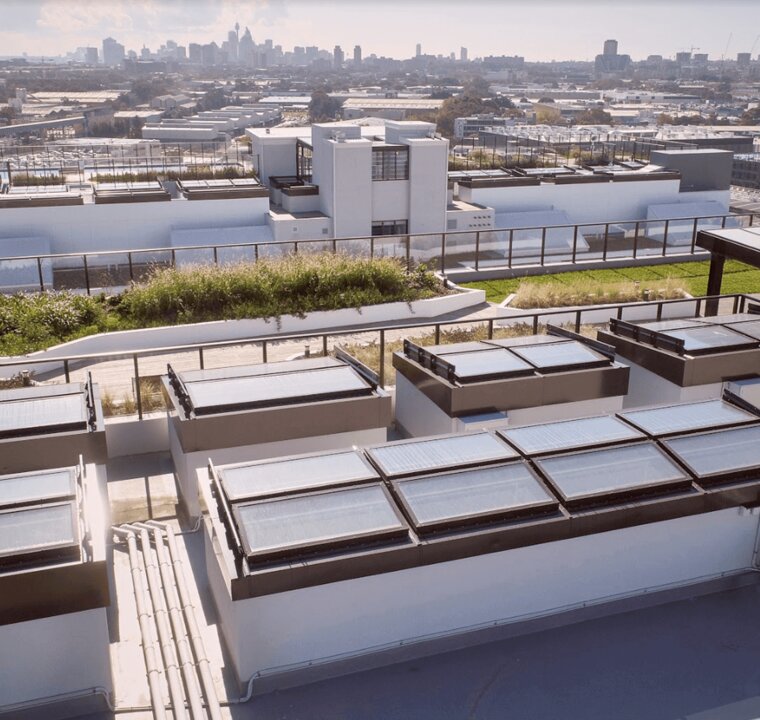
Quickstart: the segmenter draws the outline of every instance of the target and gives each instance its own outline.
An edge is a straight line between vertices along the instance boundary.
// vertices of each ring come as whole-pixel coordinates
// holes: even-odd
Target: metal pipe
[[[128,549],[133,587],[142,640],[143,649],[154,719],[159,720],[167,720],[166,712],[160,685],[160,672],[157,659],[158,654],[153,639],[148,620],[150,616],[147,609],[146,593],[145,584],[142,576],[138,558],[136,536],[134,530],[119,528],[114,528],[114,534],[126,540]]]
[[[139,534],[148,586],[154,610],[153,618],[157,629],[172,705],[173,713],[175,720],[188,720],[179,669],[179,664],[177,659],[167,616],[165,604],[161,590],[155,559],[151,546],[148,531],[143,528],[137,528]]]
[[[176,582],[173,577],[173,571],[167,556],[167,550],[163,541],[163,534],[159,528],[134,522],[134,526],[152,533],[158,561],[158,567],[172,629],[185,684],[187,700],[193,720],[201,720],[205,717],[200,690],[195,672],[195,667],[178,601]]]
[[[148,521],[145,523],[165,534],[179,598],[202,685],[209,716],[213,720],[222,720],[219,702],[211,673],[211,666],[203,642],[196,618],[194,606],[189,593],[182,563],[177,548],[174,530],[171,526],[161,524],[155,521]],[[196,529],[201,527],[199,523]]]

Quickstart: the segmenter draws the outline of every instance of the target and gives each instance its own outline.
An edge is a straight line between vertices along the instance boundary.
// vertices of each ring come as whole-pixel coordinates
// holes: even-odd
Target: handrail
[[[430,320],[411,323],[384,325],[380,328],[362,325],[337,330],[321,331],[307,331],[285,335],[272,334],[209,342],[162,346],[154,348],[140,348],[110,352],[88,353],[51,357],[16,356],[12,357],[0,357],[0,368],[29,364],[60,363],[99,359],[105,361],[137,356],[147,356],[212,349],[239,345],[294,341],[318,337],[336,337],[371,332],[387,332],[397,330],[412,330],[418,328],[443,327],[486,322],[492,325],[495,321],[502,320],[537,324],[536,320],[546,316],[571,315],[582,317],[583,313],[638,307],[661,307],[665,305],[695,302],[699,304],[711,299],[734,299],[735,304],[742,299],[746,302],[756,300],[751,295],[740,293],[718,295],[617,303],[578,307],[535,310],[524,314],[482,319],[465,319],[440,321]]]
[[[663,224],[669,222],[698,222],[704,220],[740,217],[760,218],[760,213],[744,212],[668,219],[610,220],[605,221],[555,225],[542,225],[513,228],[489,228],[478,230],[471,229],[420,233],[402,233],[386,236],[348,236],[337,238],[312,238],[284,240],[276,240],[261,242],[245,242],[225,244],[210,244],[93,251],[10,256],[0,257],[0,262],[10,262],[24,260],[49,260],[74,257],[90,257],[115,256],[129,254],[145,254],[183,251],[212,250],[222,248],[240,248],[268,246],[284,246],[317,243],[343,243],[372,240],[376,242],[385,238],[415,238],[459,236],[486,233],[510,233],[510,240],[514,232],[533,230],[589,228],[597,226]]]

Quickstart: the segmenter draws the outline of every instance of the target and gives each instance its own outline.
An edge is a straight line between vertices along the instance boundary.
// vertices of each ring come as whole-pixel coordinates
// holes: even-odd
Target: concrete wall
[[[270,176],[294,176],[296,172],[296,137],[266,137],[264,142],[258,139],[255,134],[248,134],[252,141],[251,152],[254,162],[254,166],[258,171],[261,182],[268,186]]]
[[[37,208],[7,208],[0,210],[0,239],[32,236],[49,239],[51,253],[88,252],[169,247],[172,229],[189,229],[201,227],[235,227],[265,224],[269,209],[268,198],[256,198],[158,202],[45,207]],[[126,262],[125,258],[119,258],[119,262]]]
[[[409,169],[410,185],[409,210],[410,232],[418,233],[433,232],[443,232],[446,228],[447,184],[448,143],[439,139],[425,138],[411,138],[405,141],[409,146]]]
[[[366,140],[353,140],[345,142],[325,141],[333,155],[333,198],[332,198],[334,230],[336,237],[371,236],[371,224],[373,216],[373,184],[371,173],[372,151],[371,141]]]
[[[4,714],[3,707],[65,693],[70,693],[100,687],[113,691],[109,650],[109,637],[105,607],[30,621],[0,626],[0,715]]]
[[[712,383],[687,387],[682,387],[620,356],[616,356],[616,360],[630,367],[629,384],[629,390],[624,400],[625,409],[672,403],[691,402],[708,399],[718,399],[722,393],[722,383]]]
[[[514,622],[620,597],[639,595],[645,591],[686,584],[751,567],[760,511],[740,508],[721,511],[464,559],[297,590],[253,599],[230,602],[213,554],[208,553],[210,584],[222,617],[223,632],[242,682],[257,673],[274,675],[284,669],[372,652],[384,647],[470,631],[487,625]]]

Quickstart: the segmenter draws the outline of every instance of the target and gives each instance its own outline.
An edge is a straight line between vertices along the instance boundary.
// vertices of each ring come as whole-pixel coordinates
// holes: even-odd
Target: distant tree
[[[545,106],[536,106],[536,121],[538,124],[549,125],[564,125],[565,123],[559,110]]]
[[[744,111],[740,117],[740,124],[745,125],[760,125],[760,107],[756,107],[751,109]]]
[[[538,103],[543,104],[552,104],[556,101],[552,98],[547,96],[543,96],[538,99]]]
[[[335,119],[341,107],[341,102],[331,97],[323,90],[316,90],[312,95],[308,110],[309,114],[309,121],[313,123],[330,121]]]
[[[203,95],[199,100],[197,104],[198,110],[203,111],[215,110],[229,104],[230,98],[222,88],[214,88]]]
[[[587,110],[577,116],[575,121],[579,124],[603,124],[612,125],[612,116],[601,108],[599,107],[595,107]]]

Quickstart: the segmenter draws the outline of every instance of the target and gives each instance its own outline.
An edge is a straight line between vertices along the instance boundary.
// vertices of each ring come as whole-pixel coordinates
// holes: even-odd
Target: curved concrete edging
[[[159,350],[165,347],[192,346],[208,343],[252,339],[277,335],[284,336],[312,331],[337,330],[355,328],[359,330],[374,324],[424,321],[452,313],[461,312],[485,303],[485,291],[459,287],[449,283],[449,288],[458,291],[454,294],[410,302],[397,302],[331,311],[312,312],[302,318],[290,315],[267,319],[230,320],[103,333],[78,339],[18,358],[19,364],[0,368],[0,375],[10,375],[26,369],[42,372],[61,367],[59,362],[54,367],[38,364],[24,365],[24,358],[53,361],[70,356],[126,353]]]

